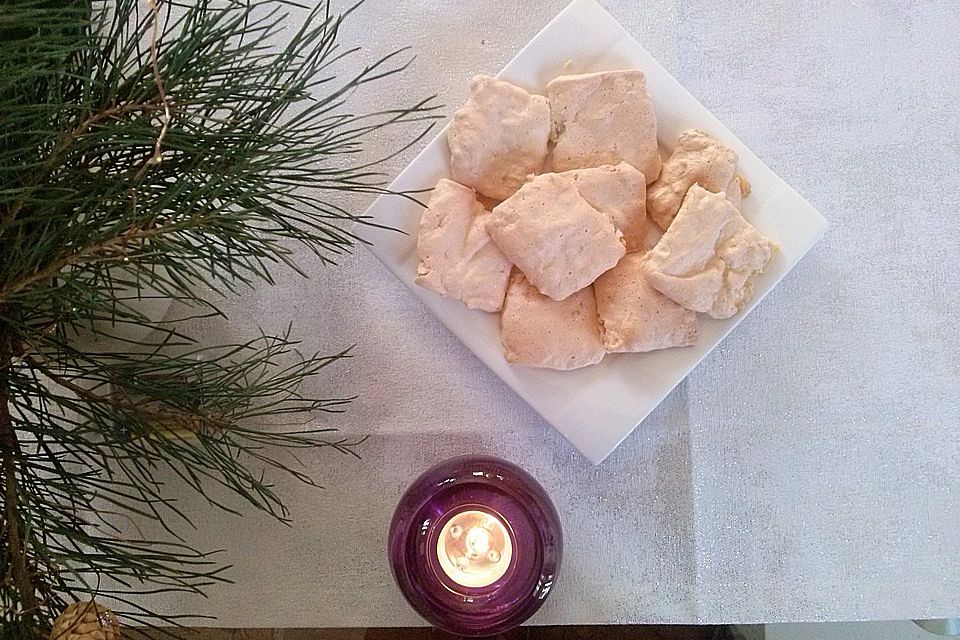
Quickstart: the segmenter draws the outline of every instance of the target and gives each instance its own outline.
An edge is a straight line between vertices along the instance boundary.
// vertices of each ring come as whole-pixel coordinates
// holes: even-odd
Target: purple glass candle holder
[[[540,608],[553,586],[562,556],[562,533],[559,517],[550,499],[534,478],[512,463],[489,456],[462,456],[439,464],[417,478],[402,497],[396,509],[389,532],[389,558],[393,574],[405,598],[430,624],[452,633],[467,636],[487,636],[501,633],[521,624]]]

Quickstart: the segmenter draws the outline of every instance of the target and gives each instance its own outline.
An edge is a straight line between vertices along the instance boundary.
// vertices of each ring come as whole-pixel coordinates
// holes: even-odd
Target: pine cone
[[[120,640],[119,622],[113,612],[91,600],[87,602],[78,602],[70,605],[56,618],[49,640]]]

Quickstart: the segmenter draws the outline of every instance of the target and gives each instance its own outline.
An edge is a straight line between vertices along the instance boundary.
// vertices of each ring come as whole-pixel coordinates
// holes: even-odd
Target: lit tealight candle
[[[538,610],[552,590],[562,555],[562,532],[558,515],[549,497],[535,479],[514,464],[487,456],[466,456],[448,460],[424,472],[411,484],[398,503],[389,531],[389,557],[391,568],[401,592],[416,611],[433,624],[458,636],[485,637],[496,635],[516,627]]]
[[[443,527],[437,540],[437,552],[440,566],[450,579],[463,586],[477,588],[488,586],[504,576],[509,566],[514,551],[508,528],[501,519],[490,513],[478,510],[469,510],[457,514],[450,518]]]

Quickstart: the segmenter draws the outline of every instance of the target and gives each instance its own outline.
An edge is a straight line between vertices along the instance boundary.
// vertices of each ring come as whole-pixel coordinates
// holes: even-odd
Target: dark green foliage
[[[180,541],[176,529],[192,524],[164,494],[161,478],[175,475],[205,495],[212,484],[283,520],[287,513],[262,470],[271,467],[313,482],[283,461],[282,450],[321,446],[352,453],[352,443],[339,440],[329,430],[277,425],[286,416],[301,426],[314,412],[336,413],[346,400],[303,397],[300,384],[343,356],[300,355],[290,335],[256,337],[247,343],[199,349],[187,334],[138,311],[138,300],[151,296],[171,297],[203,314],[218,314],[216,301],[198,297],[198,284],[226,294],[270,278],[276,264],[299,270],[292,257],[297,243],[330,264],[354,243],[357,217],[341,204],[344,192],[382,192],[383,177],[361,153],[365,137],[384,126],[421,122],[425,134],[436,109],[430,100],[397,110],[355,116],[346,108],[354,90],[405,69],[396,52],[344,80],[335,64],[352,53],[337,42],[341,19],[322,4],[296,25],[283,22],[290,5],[275,0],[163,2],[156,10],[145,0],[0,0],[0,490],[3,551],[0,555],[0,624],[5,638],[39,638],[66,603],[96,594],[121,599],[126,622],[175,622],[138,604],[137,594],[166,590],[196,591],[225,578],[220,562]],[[158,540],[122,538],[116,523],[129,516],[155,520],[167,533]],[[123,326],[153,327],[150,343],[126,344],[116,335]],[[80,334],[113,339],[108,350],[77,339]],[[284,50],[269,46],[285,23],[294,33],[283,33]]]

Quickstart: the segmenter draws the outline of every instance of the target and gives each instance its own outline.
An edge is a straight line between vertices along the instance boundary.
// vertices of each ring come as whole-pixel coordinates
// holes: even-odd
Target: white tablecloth
[[[804,0],[600,0],[642,44],[753,150],[832,221],[827,235],[786,279],[605,463],[594,468],[465,349],[364,249],[343,260],[339,268],[310,267],[309,281],[283,271],[275,287],[262,287],[227,306],[231,321],[204,322],[200,334],[213,342],[252,334],[257,325],[278,332],[292,319],[307,348],[334,351],[356,342],[356,358],[337,367],[314,388],[328,395],[358,395],[349,412],[331,421],[348,434],[370,434],[359,461],[324,451],[303,458],[325,490],[280,482],[295,521],[289,529],[254,514],[240,519],[213,511],[191,497],[186,506],[204,526],[192,539],[205,548],[223,548],[236,584],[210,589],[210,600],[172,598],[163,602],[174,611],[214,614],[220,626],[338,626],[419,624],[391,580],[385,557],[386,531],[395,502],[413,477],[436,462],[461,453],[494,453],[517,462],[539,478],[555,501],[565,526],[565,559],[556,588],[534,623],[573,623],[772,621],[938,617],[960,613],[960,159],[960,5],[953,0],[848,1]],[[371,109],[438,93],[449,115],[464,98],[471,74],[496,71],[566,3],[562,1],[369,0],[345,26],[345,39],[364,46],[363,61],[405,44],[419,57],[408,73],[364,99]],[[371,144],[370,157],[399,143],[398,134],[381,134]],[[394,174],[416,154],[412,148],[385,165]],[[372,198],[357,198],[352,204],[360,212]]]

